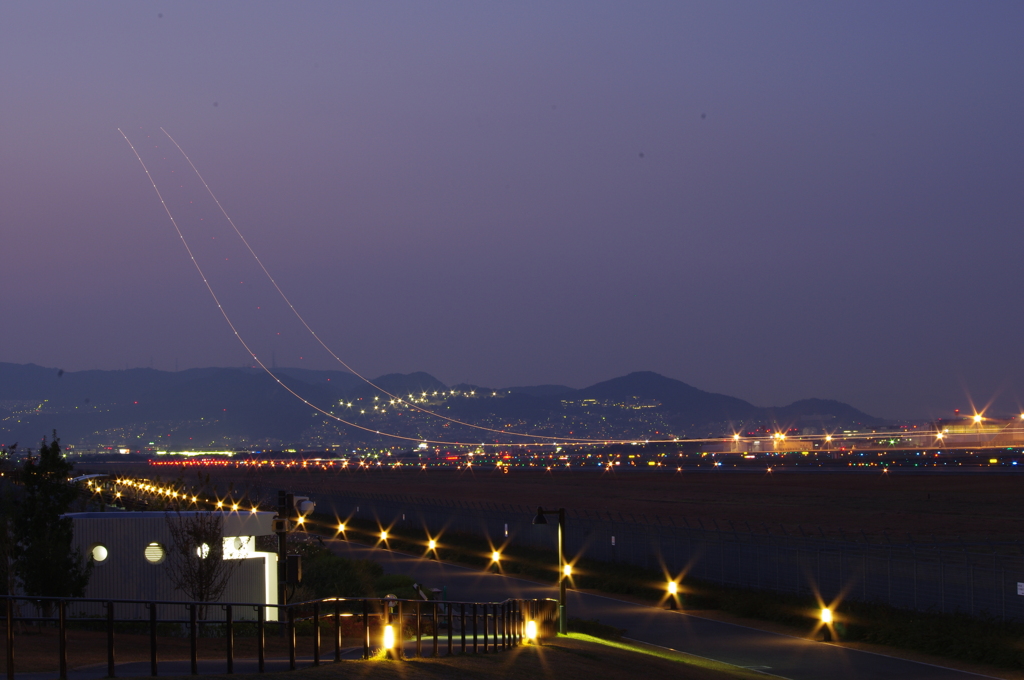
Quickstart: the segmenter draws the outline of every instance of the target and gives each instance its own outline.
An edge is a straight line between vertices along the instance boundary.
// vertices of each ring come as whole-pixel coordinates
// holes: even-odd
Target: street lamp
[[[559,599],[559,632],[563,635],[567,634],[566,597],[566,583],[571,573],[571,566],[566,563],[564,551],[565,521],[565,508],[554,510],[545,510],[538,506],[537,515],[533,521],[533,525],[548,525],[545,515],[552,514],[558,514],[558,555],[559,565],[558,569]]]

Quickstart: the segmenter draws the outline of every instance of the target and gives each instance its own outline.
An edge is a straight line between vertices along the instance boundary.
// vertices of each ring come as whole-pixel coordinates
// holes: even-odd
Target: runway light
[[[383,647],[388,650],[394,649],[395,643],[394,626],[390,625],[385,625],[383,639]]]
[[[833,614],[831,609],[826,607],[821,609],[820,617],[822,624],[831,624],[833,621]]]
[[[526,636],[528,640],[532,641],[536,641],[537,637],[537,626],[536,621],[532,620],[526,621]]]

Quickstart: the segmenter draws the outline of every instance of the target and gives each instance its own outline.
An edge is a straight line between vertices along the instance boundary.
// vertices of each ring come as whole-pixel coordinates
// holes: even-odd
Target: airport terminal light
[[[571,566],[566,563],[564,549],[565,525],[565,508],[554,510],[545,510],[538,506],[537,516],[533,520],[533,525],[548,525],[545,515],[550,514],[558,514],[558,522],[559,598],[559,633],[563,635],[567,634],[566,593],[566,583],[571,573]]]

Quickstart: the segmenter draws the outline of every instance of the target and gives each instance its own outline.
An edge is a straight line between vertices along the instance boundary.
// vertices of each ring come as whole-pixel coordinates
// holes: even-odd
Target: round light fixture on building
[[[164,559],[165,553],[164,549],[158,542],[151,542],[146,547],[144,553],[145,559],[149,562],[155,564],[159,563]]]
[[[206,542],[196,547],[196,555],[202,559],[206,559],[209,555],[210,551],[210,546]],[[147,559],[149,559],[148,554],[147,555]]]
[[[108,550],[102,545],[95,545],[91,550],[91,556],[94,562],[102,562],[106,560],[108,556]]]

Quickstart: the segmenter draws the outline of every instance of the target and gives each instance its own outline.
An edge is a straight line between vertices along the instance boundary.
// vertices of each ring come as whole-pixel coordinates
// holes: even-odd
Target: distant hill
[[[809,424],[828,424],[834,421],[861,424],[865,426],[876,426],[885,423],[883,419],[871,416],[847,404],[834,400],[812,398],[797,401],[787,406],[763,409],[781,422],[790,422]]]
[[[540,385],[538,386],[526,386],[505,388],[505,391],[514,394],[523,394],[536,397],[555,397],[577,391],[572,388],[562,385]]]
[[[208,368],[171,372],[146,369],[66,372],[38,366],[0,363],[0,443],[34,442],[55,428],[66,442],[158,447],[221,446],[319,447],[391,442],[375,434],[379,430],[425,439],[480,441],[481,432],[407,408],[374,409],[371,397],[381,393],[349,373],[291,368],[276,369],[280,383],[262,371],[242,368]],[[876,426],[885,422],[839,401],[807,398],[782,407],[761,408],[735,397],[707,392],[653,372],[637,372],[577,390],[559,384],[494,389],[470,385],[456,385],[456,393],[427,372],[382,375],[372,381],[395,396],[428,394],[431,409],[453,419],[506,431],[585,436],[589,428],[630,437],[669,431],[681,436],[757,424],[788,427],[835,428],[839,426]],[[367,428],[360,430],[341,425],[296,398],[290,390],[312,405]]]
[[[653,372],[637,372],[602,382],[575,392],[573,398],[580,399],[621,399],[631,397],[657,400],[666,408],[675,412],[684,413],[691,419],[712,421],[749,419],[756,415],[759,409],[746,401],[729,396],[705,392],[680,381],[665,377]]]
[[[371,380],[374,384],[391,394],[402,397],[407,397],[411,394],[418,396],[424,392],[431,393],[435,391],[446,391],[448,387],[432,376],[424,372],[416,372],[409,374],[387,374]],[[354,397],[362,397],[378,395],[380,391],[360,380],[358,385],[349,390],[348,395]]]

